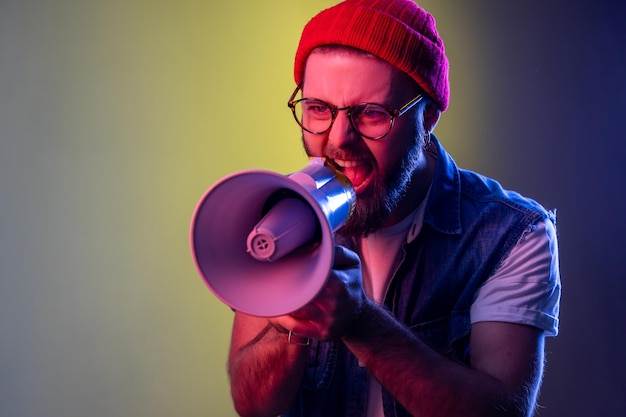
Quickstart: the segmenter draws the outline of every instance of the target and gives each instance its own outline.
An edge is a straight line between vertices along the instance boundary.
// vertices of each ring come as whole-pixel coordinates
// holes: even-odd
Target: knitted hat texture
[[[442,112],[447,109],[449,102],[449,82],[448,78],[449,64],[446,56],[443,42],[436,29],[435,18],[411,0],[346,0],[319,13],[309,21],[303,30],[295,58],[294,77],[297,84],[301,84],[307,59],[312,50],[323,45],[342,45],[357,48],[370,53],[388,62],[412,77],[434,101]]]

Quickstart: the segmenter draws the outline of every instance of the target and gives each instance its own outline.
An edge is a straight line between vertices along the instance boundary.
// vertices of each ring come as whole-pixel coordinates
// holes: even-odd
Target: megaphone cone
[[[257,170],[241,171],[225,177],[208,189],[197,205],[192,218],[190,234],[192,255],[197,269],[211,291],[223,302],[235,310],[259,317],[269,317],[289,314],[310,302],[324,286],[333,263],[335,242],[333,233],[346,222],[354,207],[355,193],[350,183],[342,174],[326,164],[322,158],[313,158],[305,169],[287,176],[268,171]]]

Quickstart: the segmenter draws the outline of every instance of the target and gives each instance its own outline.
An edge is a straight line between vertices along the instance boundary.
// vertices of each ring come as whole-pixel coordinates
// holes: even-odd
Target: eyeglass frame
[[[320,135],[329,131],[332,127],[338,115],[339,111],[346,111],[351,125],[358,134],[365,138],[371,140],[379,140],[387,136],[393,127],[395,119],[403,115],[421,101],[424,97],[424,93],[422,92],[398,109],[391,109],[384,105],[377,103],[372,103],[366,102],[344,107],[339,107],[316,98],[306,97],[296,100],[294,100],[298,92],[302,90],[302,83],[296,87],[296,88],[289,99],[287,105],[291,110],[294,118],[300,127],[304,130],[315,135]],[[364,135],[356,126],[352,118],[351,110],[356,106],[375,105],[381,107],[390,114],[389,127],[386,133],[377,137],[372,137]],[[296,114],[296,105],[306,100],[315,100],[324,104],[331,110],[331,120],[329,126],[325,130],[318,132],[312,131],[303,126]]]

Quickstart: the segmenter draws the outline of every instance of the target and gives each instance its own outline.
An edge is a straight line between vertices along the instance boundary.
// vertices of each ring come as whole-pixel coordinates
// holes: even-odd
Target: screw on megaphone
[[[313,240],[317,224],[314,213],[309,206],[299,199],[295,198],[286,198],[278,201],[252,230],[247,239],[247,251],[256,259],[260,261],[275,261],[292,252],[303,245]]]

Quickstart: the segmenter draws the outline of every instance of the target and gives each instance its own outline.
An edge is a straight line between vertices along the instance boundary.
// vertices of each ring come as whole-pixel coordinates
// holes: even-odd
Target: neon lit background
[[[299,143],[299,133],[284,103],[293,89],[292,60],[301,28],[312,15],[334,1],[201,2],[197,1],[64,1],[0,0],[0,415],[14,417],[235,416],[229,397],[225,366],[232,313],[206,290],[191,262],[187,233],[192,210],[205,189],[224,175],[241,169],[264,168],[285,173],[300,169],[306,162]],[[619,219],[624,213],[626,74],[626,32],[620,20],[626,8],[618,2],[547,1],[518,3],[489,0],[462,2],[428,0],[421,3],[434,14],[451,58],[452,102],[436,131],[461,166],[483,172],[559,211],[564,297],[561,336],[548,342],[548,363],[540,416],[585,415],[625,415],[623,340],[623,322],[625,222]]]

